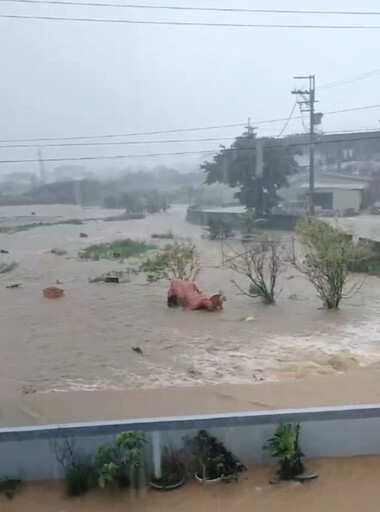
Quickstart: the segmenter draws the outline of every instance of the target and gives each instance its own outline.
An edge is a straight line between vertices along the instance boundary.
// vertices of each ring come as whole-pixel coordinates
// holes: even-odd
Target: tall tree
[[[236,138],[230,148],[222,146],[220,150],[214,157],[212,162],[206,162],[200,166],[207,173],[205,184],[211,184],[217,182],[227,184],[240,190],[234,195],[249,210],[255,208],[256,217],[260,217],[270,209],[276,202],[277,196],[276,192],[278,188],[287,185],[287,176],[298,171],[298,165],[294,157],[296,153],[294,147],[290,147],[273,138],[262,138],[263,150],[263,171],[262,176],[256,176],[256,135],[249,130]]]

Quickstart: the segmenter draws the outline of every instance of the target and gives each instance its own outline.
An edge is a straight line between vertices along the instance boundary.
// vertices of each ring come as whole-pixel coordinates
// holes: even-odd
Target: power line
[[[278,135],[278,137],[281,137],[282,133],[283,134],[287,127],[292,117],[294,112],[297,105],[297,101],[295,101],[295,102],[289,115],[289,116],[286,121],[282,129]]]
[[[163,156],[177,156],[201,154],[214,153],[218,151],[218,149],[212,149],[208,150],[188,151],[181,152],[161,153],[138,154],[130,155],[93,156],[74,157],[56,158],[44,158],[44,162],[80,161],[93,160],[119,159],[134,158],[156,157]],[[348,141],[350,142],[357,141],[380,140],[380,135],[367,137],[348,138],[344,139],[341,138],[333,140],[321,141],[316,140],[313,145],[336,143]],[[263,147],[273,149],[277,148],[292,147],[309,146],[310,142],[301,142],[297,143],[279,144],[275,145],[269,144]],[[36,159],[1,160],[0,159],[0,164],[25,163],[30,163],[39,162],[39,158]],[[248,148],[224,148],[223,151],[251,151],[256,149],[256,147],[252,147]]]
[[[126,145],[156,144],[160,144],[195,142],[206,142],[226,140],[231,140],[235,139],[235,135],[234,137],[203,138],[193,139],[174,139],[158,140],[136,141],[123,141],[105,142],[101,141],[93,142],[83,142],[51,143],[43,144],[44,147],[70,147],[93,146],[103,146]],[[10,145],[0,145],[0,149],[9,148],[31,148],[38,147],[42,144],[14,144]]]
[[[318,90],[323,90],[332,88],[362,80],[374,77],[380,74],[380,69],[379,69],[360,75],[355,76],[350,78],[325,84],[319,87]]]
[[[355,15],[376,16],[380,15],[380,11],[321,11],[299,10],[271,9],[232,8],[208,7],[194,7],[180,6],[158,5],[141,5],[131,4],[109,3],[101,3],[87,2],[59,0],[43,0],[39,1],[21,0],[2,0],[7,2],[29,4],[84,6],[93,7],[104,7],[136,9],[155,10],[193,11],[204,12],[220,12],[255,13],[293,14],[318,15]]]
[[[0,139],[0,143],[12,143],[35,142],[64,141],[88,139],[99,139],[131,137],[149,135],[167,134],[219,129],[235,127],[242,127],[246,126],[246,123],[240,123],[238,124],[230,124],[209,126],[189,128],[184,128],[168,130],[159,130],[153,131],[112,134],[98,135],[77,136],[55,137],[35,138],[13,139]],[[374,105],[369,105],[345,109],[325,112],[324,115],[330,115],[380,107],[380,104],[372,104]],[[289,117],[255,121],[254,125],[268,124],[285,121],[287,121]],[[301,116],[296,116],[291,119],[301,119]],[[141,142],[150,143],[147,141],[143,141]],[[219,138],[216,140],[224,140]]]
[[[372,25],[316,25],[272,24],[231,23],[225,23],[217,22],[213,23],[205,22],[188,22],[172,21],[150,20],[133,20],[110,18],[65,17],[61,16],[26,15],[6,14],[0,14],[0,18],[13,19],[52,21],[64,21],[85,22],[102,23],[123,24],[138,25],[190,26],[229,28],[262,28],[285,29],[335,29],[368,30],[379,30],[380,26]]]
[[[246,123],[240,123],[238,124],[231,124],[210,126],[190,128],[177,129],[167,130],[163,130],[144,132],[137,132],[118,134],[93,135],[83,136],[57,137],[34,138],[20,139],[4,139],[0,140],[0,143],[9,142],[35,142],[39,141],[44,142],[44,141],[67,140],[95,139],[104,138],[114,138],[129,137],[150,135],[165,134],[198,131],[220,129],[238,127],[244,127]]]

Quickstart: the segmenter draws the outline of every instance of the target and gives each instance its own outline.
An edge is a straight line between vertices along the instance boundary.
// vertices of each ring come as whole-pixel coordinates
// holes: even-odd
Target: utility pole
[[[41,148],[39,148],[38,153],[38,157],[40,168],[40,180],[42,183],[46,183],[47,179],[47,172],[44,163],[43,159],[42,152]]]
[[[302,112],[309,112],[310,116],[309,135],[309,212],[312,217],[315,212],[315,203],[314,180],[315,163],[314,160],[314,148],[315,124],[319,124],[322,116],[318,114],[315,114],[315,75],[311,75],[307,76],[298,76],[293,79],[309,79],[309,90],[296,89],[291,92],[301,97],[303,101],[298,101]]]

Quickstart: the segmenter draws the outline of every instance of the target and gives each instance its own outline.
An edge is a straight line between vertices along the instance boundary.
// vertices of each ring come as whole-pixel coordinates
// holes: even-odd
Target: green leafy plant
[[[204,430],[200,430],[196,436],[192,439],[187,440],[187,445],[191,458],[194,462],[194,468],[198,477],[205,481],[219,478],[227,483],[233,479],[237,481],[238,473],[246,469],[237,458],[237,457],[227,450],[225,446],[213,436]]]
[[[116,260],[122,260],[133,257],[139,256],[143,253],[147,252],[148,250],[155,249],[154,245],[139,241],[129,239],[119,240],[111,242],[92,245],[80,251],[80,257],[84,259],[97,260],[103,259]]]
[[[264,449],[268,450],[273,457],[278,459],[280,468],[277,474],[280,479],[287,480],[293,479],[304,472],[304,467],[302,461],[302,457],[304,456],[299,447],[299,436],[300,428],[299,424],[289,424],[280,424],[277,428],[273,437],[269,439],[264,447]]]
[[[136,489],[139,485],[139,478],[142,461],[143,449],[146,442],[144,434],[141,432],[126,431],[117,435],[113,445],[104,444],[100,447],[95,457],[94,461],[98,474],[98,483],[99,487],[103,488],[111,486],[128,487],[131,483]]]
[[[18,263],[14,262],[10,262],[12,263],[0,263],[0,274],[4,274],[12,271],[18,267]]]
[[[352,297],[360,288],[362,282],[356,283],[347,289],[350,268],[354,268],[369,258],[370,254],[367,246],[360,244],[355,246],[350,238],[342,231],[335,229],[326,222],[314,218],[310,218],[300,222],[297,227],[303,247],[303,257],[300,262],[295,256],[291,262],[297,270],[304,274],[314,287],[322,301],[325,308],[330,309],[337,309],[342,299]]]
[[[173,278],[189,280],[195,280],[200,270],[199,252],[194,243],[190,240],[181,241],[177,240],[173,244],[169,244],[162,252],[158,252],[153,258],[149,258],[141,265],[140,270],[146,272],[148,282],[155,282],[165,278],[169,280]]]

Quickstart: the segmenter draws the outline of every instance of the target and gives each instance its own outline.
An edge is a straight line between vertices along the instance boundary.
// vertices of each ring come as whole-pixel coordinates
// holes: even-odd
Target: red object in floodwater
[[[65,291],[61,288],[55,287],[48,287],[43,289],[43,294],[45,298],[59,298],[63,296],[64,292]]]
[[[193,310],[200,310],[215,311],[223,309],[223,299],[221,294],[208,295],[202,294],[193,281],[182,280],[178,279],[172,279],[168,293],[168,306],[171,307],[181,306],[186,309]]]

